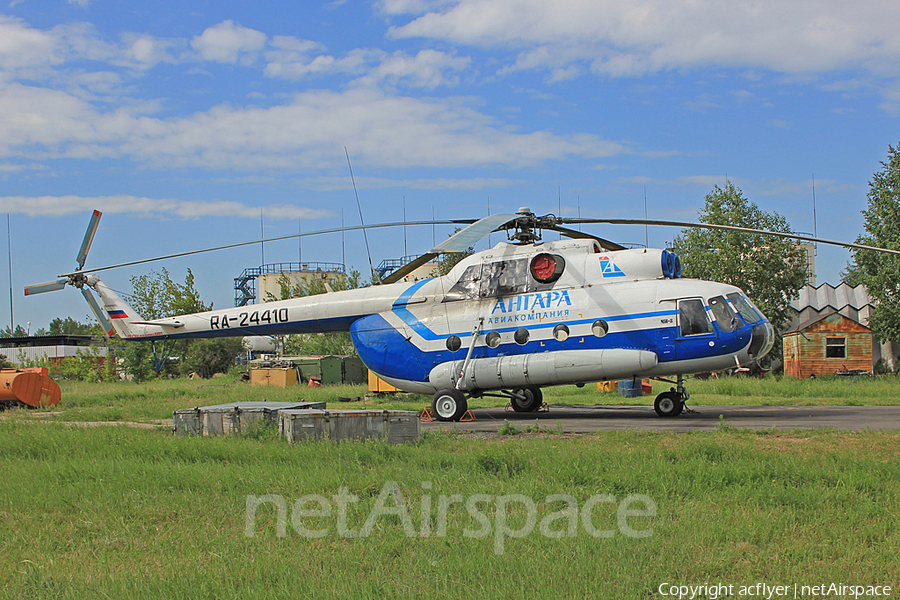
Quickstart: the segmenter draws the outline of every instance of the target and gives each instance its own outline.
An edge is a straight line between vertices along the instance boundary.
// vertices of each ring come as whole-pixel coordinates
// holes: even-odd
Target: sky
[[[71,270],[93,208],[104,213],[86,266],[95,267],[209,246],[349,225],[388,222],[479,217],[529,206],[535,213],[590,217],[644,217],[695,221],[712,186],[733,182],[761,209],[785,216],[795,230],[852,242],[861,232],[869,181],[900,137],[900,4],[893,0],[759,0],[739,3],[728,0],[400,0],[311,2],[137,2],[133,0],[4,0],[0,5],[0,212],[8,215],[10,251],[0,279],[13,294],[0,293],[0,323],[44,328],[56,317],[90,321],[88,306],[74,288],[25,298],[23,288]],[[128,294],[132,277],[165,267],[177,282],[191,269],[203,298],[218,308],[234,305],[234,277],[262,263],[326,261],[368,272],[369,263],[426,251],[454,230],[444,225],[369,231],[352,232],[270,243],[104,272],[109,287]],[[588,230],[616,241],[662,247],[679,233],[674,227],[592,226]],[[837,284],[849,252],[818,246],[817,281]],[[360,201],[353,192],[348,155]]]

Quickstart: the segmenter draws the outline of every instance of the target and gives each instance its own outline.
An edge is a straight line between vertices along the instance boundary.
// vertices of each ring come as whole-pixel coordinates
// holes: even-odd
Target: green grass
[[[900,585],[900,433],[746,432],[723,430],[702,434],[632,432],[577,436],[523,434],[482,439],[432,431],[418,444],[392,446],[382,443],[307,443],[291,446],[270,437],[181,438],[162,430],[140,430],[126,427],[72,428],[14,418],[0,423],[0,598],[654,598],[659,583],[816,584],[820,582]],[[494,537],[466,538],[462,530],[480,527],[463,507],[451,508],[447,535],[406,536],[397,517],[382,517],[369,537],[346,539],[337,536],[334,518],[313,518],[305,523],[329,530],[322,539],[304,539],[288,524],[286,537],[277,537],[271,508],[259,509],[256,536],[244,536],[247,495],[278,494],[290,504],[308,493],[332,498],[342,486],[361,498],[348,517],[350,528],[358,529],[387,481],[397,482],[418,531],[423,495],[523,494],[537,501],[540,520],[560,507],[543,503],[548,494],[570,494],[582,506],[591,496],[644,494],[657,504],[657,517],[632,517],[634,529],[653,529],[649,538],[593,538],[579,526],[576,536],[552,540],[535,532],[520,539],[506,538],[502,555],[495,553]],[[593,513],[598,526],[615,526],[615,505],[600,504]],[[524,525],[523,511],[510,508],[512,527]],[[492,522],[497,517],[490,503],[481,509]]]
[[[381,408],[405,410],[420,410],[430,404],[430,397],[412,394],[389,394],[351,403],[337,402],[338,397],[352,398],[366,396],[367,386],[342,386],[318,388],[299,386],[284,389],[238,382],[234,377],[219,377],[211,380],[165,379],[136,384],[128,382],[100,383],[61,381],[62,400],[50,416],[42,415],[42,420],[87,421],[125,421],[152,422],[171,418],[173,410],[238,401],[326,401],[329,408]],[[763,379],[732,377],[706,380],[688,379],[686,384],[691,396],[690,404],[697,405],[900,405],[900,378],[892,376],[853,379],[827,378],[804,380],[769,376]],[[600,392],[593,383],[583,387],[563,386],[544,389],[544,400],[550,404],[597,405],[652,405],[654,396],[669,388],[670,384],[653,381],[653,395],[627,399],[615,393]],[[506,405],[504,398],[484,397],[468,400],[471,408]],[[10,411],[23,414],[22,418],[34,418],[30,411]]]

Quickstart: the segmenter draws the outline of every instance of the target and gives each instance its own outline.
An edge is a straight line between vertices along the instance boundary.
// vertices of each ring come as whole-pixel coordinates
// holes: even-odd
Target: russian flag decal
[[[127,318],[127,314],[124,310],[118,309],[120,310],[114,310],[108,311],[109,317],[112,319],[122,319]]]

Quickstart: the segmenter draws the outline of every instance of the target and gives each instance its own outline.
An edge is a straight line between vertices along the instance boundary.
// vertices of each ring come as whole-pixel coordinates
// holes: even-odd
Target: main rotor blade
[[[502,214],[498,213],[478,220],[455,234],[429,251],[430,253],[463,252],[474,245],[479,241],[495,231],[501,226],[517,218],[516,214]]]
[[[42,293],[56,291],[63,289],[70,280],[66,277],[62,277],[54,281],[26,286],[24,290],[25,296],[28,296]]]
[[[464,252],[494,231],[511,220],[516,218],[516,215],[508,214],[495,214],[473,222],[467,227],[455,233],[447,239],[416,259],[408,263],[382,280],[382,283],[387,284],[398,281],[421,266],[429,262],[441,254],[455,252]]]
[[[90,306],[93,313],[103,328],[106,335],[111,337],[114,332],[112,325],[100,307],[90,290],[86,287],[82,287],[81,291]]]
[[[77,257],[77,270],[81,270],[83,267],[97,230],[99,226],[99,222],[102,214],[99,210],[94,210]]]
[[[440,254],[428,252],[422,255],[416,259],[408,263],[381,280],[381,284],[390,284],[398,281],[421,266],[429,262],[438,256]]]
[[[637,219],[601,219],[579,218],[565,218],[560,221],[570,224],[620,224],[670,226],[691,228],[714,229],[768,235],[784,238],[820,243],[860,250],[870,250],[900,255],[900,250],[894,250],[853,243],[825,239],[797,233],[788,233],[726,225],[710,224],[691,222]]]
[[[597,241],[604,249],[613,251],[626,249],[626,247],[606,239],[587,233],[559,226],[560,225],[554,225],[549,228],[562,234],[570,238],[579,239],[592,239]]]
[[[471,224],[471,220],[439,220],[437,221],[413,221],[351,226],[299,233],[228,244],[200,249],[169,254],[146,259],[135,260],[101,267],[61,274],[60,277],[66,277],[82,273],[89,273],[109,270],[122,267],[131,266],[203,253],[268,242],[348,231],[404,226],[435,225]]]

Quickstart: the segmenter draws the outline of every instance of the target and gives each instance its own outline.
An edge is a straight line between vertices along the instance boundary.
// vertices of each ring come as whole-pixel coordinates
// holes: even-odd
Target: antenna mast
[[[12,336],[15,326],[14,321],[13,298],[12,264],[11,257],[11,245],[10,222],[10,216],[8,212],[7,217],[8,249],[9,271],[10,297],[10,331]]]
[[[818,238],[817,229],[817,221],[816,202],[815,187],[815,183],[814,172],[812,175],[812,195],[813,209],[814,227],[814,231],[813,236]],[[815,243],[814,246],[817,252],[817,243]]]
[[[354,176],[352,171],[352,167],[350,160],[349,153],[345,145],[345,154],[347,158],[349,170],[358,208],[361,225],[365,225],[362,211]],[[372,275],[380,280],[373,266],[369,245],[366,229],[364,227],[363,231],[369,264]]]

